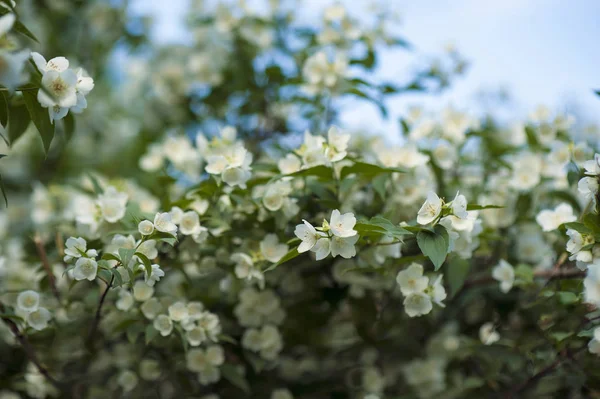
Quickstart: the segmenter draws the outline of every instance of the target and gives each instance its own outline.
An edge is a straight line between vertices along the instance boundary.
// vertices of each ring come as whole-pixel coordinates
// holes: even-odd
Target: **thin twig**
[[[105,301],[105,299],[114,281],[114,274],[113,274],[110,281],[107,285],[105,290],[102,295],[100,299],[94,320],[87,339],[88,346],[90,345],[93,338],[99,325],[101,314],[102,307]]]
[[[45,250],[44,245],[38,233],[36,233],[33,240],[35,244],[37,251],[43,266],[48,277],[50,287],[53,293],[56,298],[60,303],[60,295],[58,290],[56,284],[55,278]]]
[[[40,362],[35,352],[35,350],[25,335],[21,333],[18,327],[14,321],[7,317],[0,317],[5,322],[16,338],[19,342],[29,360],[33,363],[41,374],[56,388],[60,391],[62,390],[61,384],[57,380],[51,376],[49,372]],[[5,313],[5,307],[0,303],[0,312]]]
[[[563,270],[554,268],[550,270],[542,270],[534,272],[534,278],[566,279],[577,278],[585,277],[586,272],[575,268]],[[492,276],[488,275],[480,277],[466,280],[461,290],[470,288],[476,286],[491,284],[498,282]]]
[[[573,361],[573,357],[581,352],[587,348],[584,346],[571,353],[567,350],[561,351],[560,355],[555,361],[538,372],[519,385],[512,389],[505,397],[509,399],[517,397],[516,395],[530,388],[536,384],[538,380],[550,374],[556,370],[560,365],[566,361]]]

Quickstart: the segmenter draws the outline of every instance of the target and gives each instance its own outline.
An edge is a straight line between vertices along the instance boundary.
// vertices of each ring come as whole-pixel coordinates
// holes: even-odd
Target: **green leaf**
[[[152,273],[152,263],[147,257],[147,256],[142,253],[138,252],[135,252],[135,256],[136,256],[141,259],[145,267],[145,272],[146,270],[147,277],[150,277]]]
[[[340,175],[340,179],[343,179],[347,176],[351,174],[356,174],[369,177],[378,175],[384,173],[405,173],[406,171],[400,168],[389,168],[363,162],[355,162],[353,165],[342,168]]]
[[[9,319],[18,322],[22,322],[25,320],[15,314],[9,313],[0,313],[0,319]]]
[[[266,272],[272,270],[276,268],[282,264],[290,260],[295,258],[300,255],[296,247],[291,250],[285,255],[276,263],[272,265],[263,271]]]
[[[3,198],[4,198],[6,208],[8,206],[8,202],[5,188],[3,180],[1,174],[0,175],[0,190],[2,193]]]
[[[296,172],[290,174],[277,176],[275,177],[285,177],[283,176],[292,177],[303,177],[314,176],[326,179],[333,179],[333,173],[332,169],[324,165],[318,165],[313,167],[305,169],[300,170]]]
[[[158,332],[153,326],[154,325],[148,325],[145,329],[145,344],[147,345],[157,336]]]
[[[562,292],[557,292],[557,295],[559,300],[561,304],[565,305],[569,305],[574,304],[578,302],[578,297],[575,293],[566,291],[560,291]]]
[[[422,230],[417,234],[417,243],[423,254],[429,258],[434,265],[436,271],[440,268],[444,261],[445,261],[449,245],[449,238],[447,230],[442,226],[436,225],[433,232]]]
[[[593,212],[591,212],[584,215],[582,220],[584,225],[595,234],[600,234],[600,214],[597,214]]]
[[[534,273],[533,269],[530,265],[524,264],[519,264],[515,269],[515,277],[517,281],[518,285],[529,285],[533,283],[534,279]]]
[[[32,32],[30,32],[20,20],[16,20],[13,26],[13,30],[26,36],[31,39],[39,43],[38,39],[35,36]],[[9,1],[1,0],[0,2],[5,4],[9,7],[7,8],[0,7],[0,15],[4,15],[14,11],[12,6]]]
[[[36,37],[23,23],[18,20],[17,20],[13,26],[13,29],[17,32],[39,43],[39,41]]]
[[[468,276],[471,264],[468,260],[463,259],[458,256],[452,256],[446,266],[446,271],[445,276],[448,282],[450,290],[450,297],[453,297],[463,286],[467,276]]]
[[[241,373],[239,369],[232,364],[224,364],[219,368],[224,378],[228,380],[232,384],[243,391],[248,394],[251,391],[250,386],[244,375]]]
[[[12,146],[19,139],[26,130],[30,123],[31,119],[28,111],[25,105],[21,105],[17,106],[9,107],[8,116],[8,137]]]
[[[504,206],[494,205],[484,205],[472,204],[468,204],[467,207],[467,211],[479,210],[492,209],[500,209],[504,208]]]
[[[109,270],[103,269],[99,269],[97,273],[97,275],[107,282],[107,283],[110,282],[112,274]]]
[[[163,232],[156,231],[148,238],[153,239],[154,239],[161,242],[165,242],[173,247],[177,241],[177,237],[172,234]]]
[[[70,141],[74,133],[75,129],[75,118],[74,118],[72,113],[68,113],[63,119],[63,125],[65,136],[65,141],[68,142]]]
[[[135,323],[127,328],[126,333],[127,338],[130,343],[133,344],[136,342],[139,336],[144,330],[143,326],[138,323]]]
[[[121,287],[123,284],[124,283],[120,272],[115,268],[111,268],[110,270],[113,276],[114,276],[113,287]]]
[[[362,221],[356,224],[354,228],[361,236],[378,235],[386,235],[401,239],[406,235],[411,235],[412,233],[400,226],[395,224],[383,217],[379,216],[375,216],[368,221]]]
[[[239,345],[238,341],[234,338],[228,335],[224,334],[219,334],[218,336],[218,340],[222,342],[226,342],[233,345]]]
[[[50,120],[48,109],[42,107],[37,99],[38,90],[26,90],[22,92],[25,103],[30,115],[31,119],[39,132],[43,142],[45,153],[48,153],[54,134],[55,126]]]
[[[380,174],[373,178],[372,182],[372,186],[375,191],[378,195],[381,200],[385,202],[386,192],[386,184],[388,180],[389,176],[388,176],[384,174]]]
[[[101,259],[106,260],[115,260],[119,262],[121,261],[121,258],[118,256],[112,253],[107,252],[102,255]]]
[[[121,260],[121,264],[125,267],[128,268],[129,263],[133,256],[135,252],[135,249],[121,248],[119,248],[118,251]]]
[[[557,343],[559,343],[565,339],[571,337],[573,334],[573,332],[553,332],[549,334]]]
[[[89,175],[88,173],[88,177],[90,180],[94,189],[95,194],[98,195],[103,194],[104,191],[100,184],[98,180],[95,176],[90,173]]]
[[[194,186],[189,189],[187,195],[191,196],[195,194],[199,194],[200,196],[209,198],[219,191],[219,187],[214,178],[209,178],[205,180]]]
[[[592,230],[584,225],[583,223],[579,222],[570,222],[568,223],[564,223],[563,226],[567,229],[571,229],[576,231],[582,234],[591,234]]]

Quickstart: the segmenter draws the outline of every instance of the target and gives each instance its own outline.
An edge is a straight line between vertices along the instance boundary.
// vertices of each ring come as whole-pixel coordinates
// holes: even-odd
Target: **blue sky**
[[[440,53],[447,43],[453,43],[470,62],[470,68],[465,77],[461,78],[442,96],[400,96],[388,102],[394,118],[403,114],[410,105],[423,105],[434,111],[450,105],[459,109],[481,112],[484,108],[477,94],[483,90],[507,89],[512,97],[511,105],[493,110],[507,119],[523,118],[541,103],[557,111],[575,109],[588,122],[599,122],[600,98],[593,95],[592,88],[600,88],[600,53],[597,40],[600,36],[600,0],[483,0],[423,1],[388,0],[402,15],[403,23],[396,28],[399,33],[410,40],[421,53],[432,54]],[[163,0],[135,0],[132,7],[135,12],[153,15],[155,20],[154,38],[158,41],[164,43],[186,40],[182,21],[189,0],[169,0],[167,8]],[[344,124],[396,135],[397,127],[394,121],[382,121],[375,108],[367,104],[348,103],[341,116]],[[405,75],[415,59],[403,51],[384,51],[377,73],[379,77],[390,79]],[[303,0],[298,19],[316,17],[328,1],[318,0]],[[351,12],[359,5],[366,5],[368,0],[344,0]]]

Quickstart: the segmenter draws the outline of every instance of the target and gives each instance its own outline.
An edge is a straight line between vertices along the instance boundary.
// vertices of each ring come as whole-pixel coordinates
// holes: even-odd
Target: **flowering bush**
[[[376,10],[374,22],[356,19],[338,3],[326,8],[317,26],[305,26],[294,20],[294,8],[274,1],[263,15],[244,4],[191,5],[187,23],[194,35],[191,45],[155,47],[147,40],[144,20],[130,14],[122,2],[28,2],[26,7],[1,0],[0,115],[8,155],[0,163],[9,204],[0,214],[0,398],[35,397],[272,398],[361,398],[594,397],[600,389],[597,357],[600,353],[600,159],[597,136],[586,137],[571,118],[539,108],[523,123],[509,129],[450,108],[438,117],[415,108],[402,114],[402,141],[398,146],[340,125],[337,106],[347,97],[371,102],[387,114],[384,97],[411,91],[442,90],[466,65],[456,50],[420,66],[409,83],[377,82],[373,72],[380,46],[410,47],[385,27],[396,20],[388,10]],[[127,49],[127,71],[115,78],[109,55]],[[82,25],[91,31],[79,44],[67,39]]]

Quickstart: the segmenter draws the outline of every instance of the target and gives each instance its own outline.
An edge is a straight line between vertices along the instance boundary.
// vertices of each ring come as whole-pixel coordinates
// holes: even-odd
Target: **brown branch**
[[[586,346],[584,346],[571,353],[566,349],[561,351],[560,355],[554,362],[549,365],[545,367],[537,373],[532,376],[522,383],[515,387],[505,396],[507,399],[516,398],[516,395],[534,386],[539,380],[553,372],[566,361],[573,361],[574,357],[586,349]]]
[[[36,233],[33,239],[39,256],[46,273],[48,277],[50,287],[56,299],[60,302],[60,295],[56,286],[55,278],[45,250],[44,245],[38,233]]]
[[[102,295],[99,302],[98,306],[92,326],[90,329],[87,341],[88,346],[90,346],[93,338],[99,325],[101,317],[101,311],[107,295],[114,281],[114,274],[113,274],[110,281],[107,285],[105,290]]]
[[[62,387],[60,383],[54,378],[50,374],[48,370],[42,365],[37,356],[35,350],[27,338],[19,329],[15,322],[8,317],[1,316],[1,318],[6,324],[19,342],[29,360],[33,363],[41,374],[56,388],[60,391],[62,391]],[[0,303],[0,312],[5,313],[5,307]]]
[[[575,268],[563,270],[559,269],[543,270],[534,272],[534,278],[564,279],[568,279],[581,278],[586,276],[586,272]],[[461,290],[477,286],[490,284],[498,282],[491,275],[483,276],[466,280]]]

